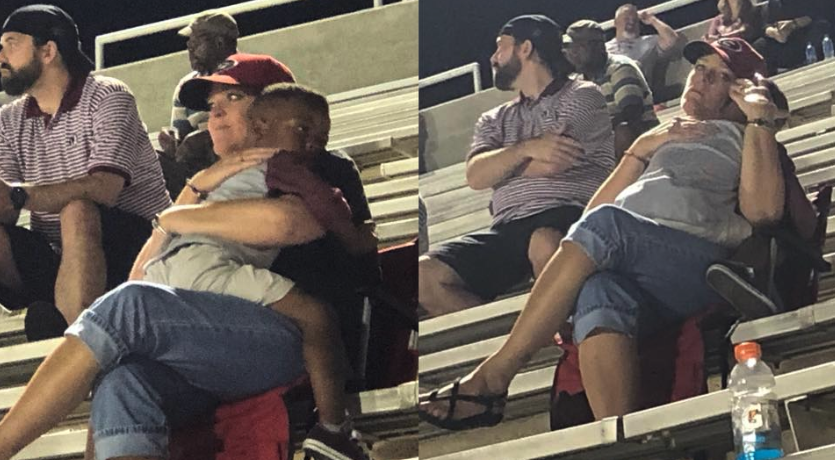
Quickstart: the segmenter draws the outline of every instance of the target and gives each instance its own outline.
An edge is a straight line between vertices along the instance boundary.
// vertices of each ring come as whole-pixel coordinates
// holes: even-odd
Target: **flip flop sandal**
[[[426,399],[431,402],[440,401],[449,401],[449,406],[445,418],[437,417],[424,411],[418,411],[421,419],[437,427],[448,430],[457,431],[494,426],[501,422],[503,418],[503,412],[493,412],[494,408],[502,410],[505,405],[508,394],[507,392],[496,395],[471,395],[459,394],[460,378],[454,381],[449,396],[439,396],[439,389],[433,390]],[[462,401],[474,403],[484,406],[485,410],[481,413],[460,419],[452,419],[458,401]]]

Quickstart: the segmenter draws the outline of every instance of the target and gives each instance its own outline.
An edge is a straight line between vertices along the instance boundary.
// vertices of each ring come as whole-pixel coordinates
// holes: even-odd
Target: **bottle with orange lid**
[[[728,387],[732,395],[732,420],[735,444],[736,460],[765,460],[783,458],[781,438],[781,432],[777,398],[773,391],[775,384],[774,374],[768,365],[761,360],[761,347],[753,341],[737,344],[734,350],[737,363],[731,372]]]

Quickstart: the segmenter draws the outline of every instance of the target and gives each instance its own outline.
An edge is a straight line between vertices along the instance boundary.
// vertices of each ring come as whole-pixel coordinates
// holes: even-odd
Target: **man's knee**
[[[101,215],[98,207],[94,202],[87,200],[73,200],[66,205],[60,212],[62,243],[81,239],[96,238],[100,240],[101,236]]]
[[[326,303],[313,296],[308,294],[297,287],[293,287],[284,297],[271,305],[272,309],[287,316],[297,324],[304,334],[310,331],[319,331],[323,332],[333,330],[336,326],[338,322],[335,314],[332,308]]]
[[[422,255],[419,259],[419,297],[432,296],[437,289],[442,289],[446,286],[453,285],[463,286],[463,282],[454,269],[445,263],[435,258]]]
[[[528,258],[532,266],[535,277],[539,274],[557,250],[563,237],[563,233],[556,229],[548,227],[543,227],[535,230],[530,237],[528,251]]]

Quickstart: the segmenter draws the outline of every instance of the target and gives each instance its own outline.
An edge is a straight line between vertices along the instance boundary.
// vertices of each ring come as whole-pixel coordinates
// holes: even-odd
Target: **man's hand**
[[[748,79],[737,79],[730,87],[729,94],[732,99],[746,116],[748,120],[762,119],[770,123],[774,123],[778,110],[776,106],[770,98],[769,90],[763,85],[764,77],[755,74],[756,82]]]
[[[170,128],[166,127],[162,127],[158,135],[158,141],[161,148],[163,154],[170,158],[175,158],[177,147],[177,142],[174,131]]]
[[[646,10],[638,11],[638,16],[640,20],[643,24],[652,26],[654,21],[656,20],[656,15]]]
[[[281,190],[282,192],[294,194],[301,198],[310,212],[325,229],[332,230],[337,225],[352,221],[352,212],[342,193],[338,188],[332,187],[304,165],[296,161],[292,153],[282,152],[269,159],[266,178],[268,188]]]
[[[556,131],[543,133],[540,137],[534,138],[524,142],[522,146],[522,150],[526,156],[535,161],[554,164],[563,170],[568,169],[583,155],[584,151],[581,144],[572,138],[563,135],[564,127]]]

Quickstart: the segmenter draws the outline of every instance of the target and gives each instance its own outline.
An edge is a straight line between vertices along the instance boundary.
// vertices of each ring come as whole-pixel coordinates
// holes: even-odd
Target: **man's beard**
[[[513,55],[508,63],[504,65],[495,67],[494,68],[495,73],[494,80],[495,87],[500,90],[510,90],[513,88],[513,84],[521,71],[521,60],[515,55]]]
[[[40,77],[43,69],[42,64],[39,60],[33,58],[30,63],[17,70],[13,70],[8,64],[3,64],[1,67],[10,71],[8,76],[0,78],[0,84],[2,84],[2,88],[8,95],[15,96],[19,96],[31,88]]]

